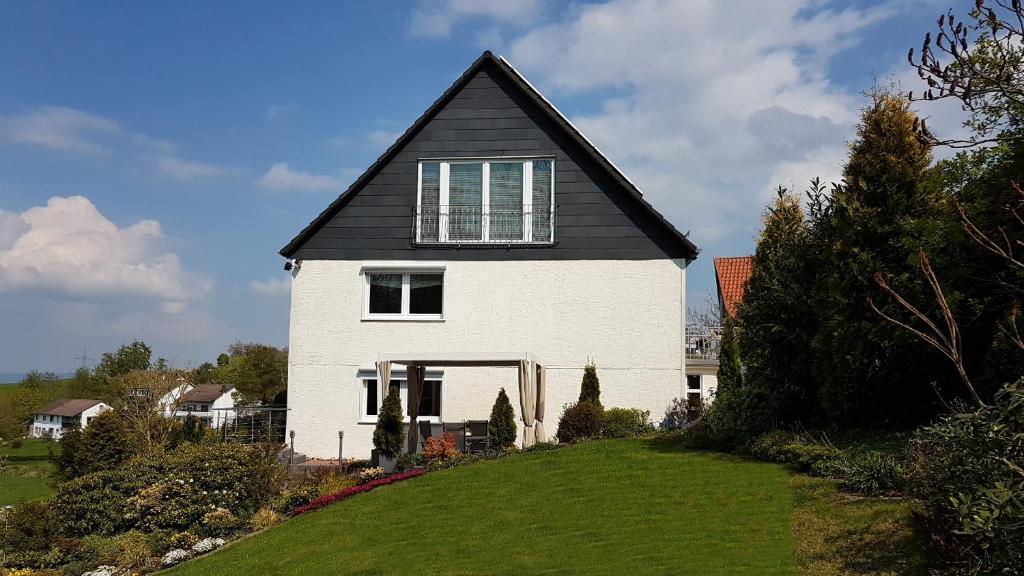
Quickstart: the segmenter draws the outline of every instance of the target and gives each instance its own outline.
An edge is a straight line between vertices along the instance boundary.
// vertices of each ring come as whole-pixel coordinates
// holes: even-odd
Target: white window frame
[[[445,318],[446,302],[447,296],[445,267],[442,265],[424,264],[421,265],[387,266],[375,265],[363,266],[360,271],[363,286],[361,319],[365,321],[414,321],[443,322]],[[441,276],[442,290],[441,314],[410,314],[410,297],[411,293],[410,278],[411,274],[436,274]],[[370,278],[371,274],[402,274],[401,312],[397,313],[370,313]]]
[[[377,424],[377,415],[369,415],[366,410],[367,402],[367,389],[371,380],[376,387],[377,374],[376,370],[361,370],[359,376],[359,406],[358,411],[360,424]],[[440,390],[441,395],[440,406],[440,414],[436,416],[419,416],[418,420],[438,424],[442,422],[445,409],[445,387],[442,371],[427,371],[425,375],[424,381],[441,381]],[[392,373],[391,380],[399,380],[400,397],[404,423],[409,423],[410,419],[406,411],[408,404],[408,394],[407,373]],[[384,398],[377,398],[378,414]]]
[[[418,159],[417,174],[416,242],[424,242],[421,236],[422,188],[423,163],[439,163],[439,186],[437,226],[438,234],[437,240],[428,239],[425,243],[453,244],[553,244],[555,240],[554,232],[555,190],[555,158],[551,156],[498,156],[494,157],[424,158]],[[523,166],[523,239],[491,239],[489,221],[490,165],[492,163],[508,163],[521,162]],[[449,180],[451,164],[482,164],[481,223],[481,240],[449,240],[448,235]],[[546,239],[534,240],[532,223],[533,179],[533,161],[543,160],[551,162],[551,195],[549,203],[550,236]]]

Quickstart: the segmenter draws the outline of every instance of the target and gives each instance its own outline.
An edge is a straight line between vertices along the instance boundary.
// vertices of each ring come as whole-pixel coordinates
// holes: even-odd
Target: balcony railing
[[[553,206],[536,207],[528,206],[513,206],[506,208],[484,208],[480,206],[453,206],[436,205],[416,207],[414,215],[413,236],[416,243],[425,244],[549,244],[554,242],[555,210]]]
[[[686,325],[686,355],[688,360],[718,360],[720,355],[722,332],[722,326],[708,326]]]

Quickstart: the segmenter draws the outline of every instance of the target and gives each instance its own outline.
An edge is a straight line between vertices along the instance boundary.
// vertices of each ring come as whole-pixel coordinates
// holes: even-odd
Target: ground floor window
[[[428,376],[424,381],[420,404],[419,417],[440,421],[441,413],[441,378]],[[380,400],[378,399],[379,391],[377,379],[373,377],[365,376],[361,378],[362,384],[360,407],[361,405],[361,421],[376,421]],[[408,404],[408,386],[404,375],[390,379],[390,389],[398,388],[400,395],[403,415],[406,415],[406,408]]]

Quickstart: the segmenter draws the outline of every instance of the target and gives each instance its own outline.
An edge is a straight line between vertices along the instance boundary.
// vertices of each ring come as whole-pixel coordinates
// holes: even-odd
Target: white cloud
[[[291,288],[291,278],[272,278],[265,280],[252,280],[249,285],[250,290],[256,293],[267,295],[271,295],[290,294]]]
[[[96,155],[110,154],[110,150],[103,142],[103,136],[121,133],[121,127],[116,121],[71,108],[60,106],[42,106],[23,114],[5,117],[0,117],[0,133],[15,142],[74,152]]]
[[[561,21],[545,24],[520,35],[511,44],[510,61],[557,101],[559,94],[590,93],[602,98],[598,112],[571,115],[574,122],[645,191],[650,201],[684,230],[691,225],[698,245],[754,229],[765,201],[776,185],[793,183],[802,191],[808,175],[837,176],[863,98],[829,82],[826,66],[837,52],[857,45],[866,28],[895,14],[890,7],[847,8],[818,0],[747,1],[724,3],[713,0],[612,0],[606,3],[581,5]]]
[[[184,311],[186,304],[202,297],[211,287],[211,282],[202,276],[185,271],[177,255],[162,250],[160,245],[163,238],[159,222],[152,220],[143,220],[122,229],[103,216],[87,198],[80,196],[50,198],[46,205],[29,209],[17,216],[26,224],[14,242],[0,251],[0,290],[46,290],[77,296],[94,297],[127,296],[156,301],[165,314]]]
[[[337,178],[325,175],[318,175],[296,170],[291,170],[285,162],[275,164],[262,176],[256,181],[257,185],[269,190],[280,191],[320,191],[337,189],[343,186],[342,182]]]
[[[20,215],[0,210],[0,250],[5,250],[11,247],[30,227],[30,226]]]
[[[415,36],[440,38],[449,36],[453,27],[463,19],[490,20],[507,26],[524,27],[537,21],[542,14],[543,4],[541,0],[513,0],[491,1],[469,0],[446,0],[442,2],[421,2],[413,14],[410,29],[411,34]]]
[[[154,157],[155,166],[160,173],[168,175],[179,180],[186,181],[201,178],[221,177],[237,173],[234,169],[206,162],[183,159],[175,155],[158,155]]]
[[[296,109],[296,105],[294,103],[290,102],[286,104],[273,104],[268,107],[264,113],[264,117],[269,120],[275,119]]]

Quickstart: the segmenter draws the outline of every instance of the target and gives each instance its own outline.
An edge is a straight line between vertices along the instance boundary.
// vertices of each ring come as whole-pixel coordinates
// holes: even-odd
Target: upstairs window
[[[364,270],[365,281],[363,309],[363,318],[367,320],[443,320],[443,271],[427,270],[397,271],[393,270]]]
[[[416,218],[416,240],[421,243],[494,243],[499,244],[522,243],[553,243],[554,194],[554,161],[550,159],[496,159],[485,159],[422,161],[419,165],[419,191]]]

